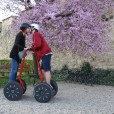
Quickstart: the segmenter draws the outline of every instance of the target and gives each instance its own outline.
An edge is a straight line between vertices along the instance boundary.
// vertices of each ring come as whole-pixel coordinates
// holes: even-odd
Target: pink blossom
[[[30,24],[34,22],[35,22],[39,23],[41,27],[40,31],[49,43],[50,45],[54,46],[59,50],[64,52],[69,51],[70,51],[74,54],[78,54],[87,55],[94,53],[99,53],[104,52],[107,46],[105,42],[109,42],[107,41],[111,39],[108,36],[108,31],[111,23],[109,22],[103,22],[101,21],[101,17],[105,10],[109,8],[113,9],[114,3],[112,0],[66,0],[65,4],[63,5],[60,4],[60,0],[57,0],[51,4],[49,3],[37,3],[35,7],[34,8],[30,10],[25,12],[21,12],[19,16],[16,20],[14,20],[12,25],[13,25],[14,30],[16,31],[20,28],[16,25],[19,25],[24,22],[26,22]]]

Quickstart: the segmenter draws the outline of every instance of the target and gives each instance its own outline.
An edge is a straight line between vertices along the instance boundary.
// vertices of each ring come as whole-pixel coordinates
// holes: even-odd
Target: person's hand
[[[27,50],[31,49],[28,47],[26,48],[24,48],[25,56],[27,56]]]
[[[25,50],[25,51],[31,48],[28,47],[23,49]]]

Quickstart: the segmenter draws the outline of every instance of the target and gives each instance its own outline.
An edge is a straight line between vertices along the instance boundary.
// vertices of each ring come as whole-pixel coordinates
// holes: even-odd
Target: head
[[[40,29],[40,28],[39,24],[35,23],[31,24],[32,31],[34,32],[35,31],[39,31]]]
[[[27,23],[22,23],[20,27],[20,29],[24,34],[28,35],[31,31],[31,26]]]

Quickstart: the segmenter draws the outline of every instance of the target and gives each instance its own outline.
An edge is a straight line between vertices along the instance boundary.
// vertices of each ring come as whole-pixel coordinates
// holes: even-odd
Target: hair
[[[34,28],[31,30],[36,30],[34,31],[38,32],[38,30]]]
[[[39,30],[35,29],[36,32],[39,32],[37,31]]]

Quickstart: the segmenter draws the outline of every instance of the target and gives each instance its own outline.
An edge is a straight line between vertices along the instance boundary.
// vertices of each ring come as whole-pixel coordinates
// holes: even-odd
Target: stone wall
[[[7,18],[3,20],[2,21],[2,35],[1,33],[2,37],[11,37],[11,26],[13,18],[13,16]]]
[[[11,26],[13,18],[12,16],[7,18],[3,20],[2,21],[2,30],[0,34],[0,59],[5,59],[9,57],[9,52],[11,48],[14,41],[14,36],[15,35],[11,34]]]

